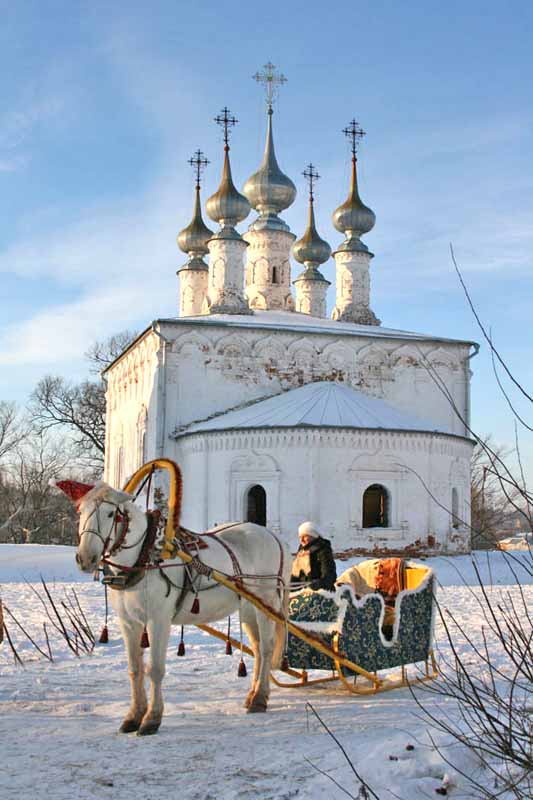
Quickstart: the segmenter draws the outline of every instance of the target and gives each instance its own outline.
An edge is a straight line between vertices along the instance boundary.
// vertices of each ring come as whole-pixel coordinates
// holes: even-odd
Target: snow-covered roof
[[[393,430],[451,433],[445,426],[437,426],[432,422],[395,408],[381,399],[367,395],[350,387],[327,381],[311,383],[254,403],[242,408],[230,411],[191,425],[175,433],[176,438],[192,434],[237,429],[313,427]]]
[[[256,310],[250,315],[222,314],[211,314],[200,316],[161,319],[156,322],[180,325],[211,326],[218,325],[229,327],[259,329],[271,329],[279,331],[297,331],[305,333],[363,336],[374,338],[396,339],[422,341],[441,341],[459,344],[476,345],[469,341],[442,337],[376,326],[371,326],[345,322],[337,322],[330,319],[314,317],[304,313],[281,311],[266,311]]]

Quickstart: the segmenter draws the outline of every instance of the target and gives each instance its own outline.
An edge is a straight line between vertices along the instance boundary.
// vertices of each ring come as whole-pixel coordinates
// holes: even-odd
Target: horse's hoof
[[[130,720],[124,720],[119,729],[119,733],[128,733],[138,731],[141,725],[140,721]]]
[[[256,703],[250,703],[250,704],[247,708],[247,713],[262,713],[266,712],[267,708],[266,704]]]
[[[141,725],[137,731],[137,736],[146,736],[156,734],[160,726],[160,723],[155,722],[152,722]]]

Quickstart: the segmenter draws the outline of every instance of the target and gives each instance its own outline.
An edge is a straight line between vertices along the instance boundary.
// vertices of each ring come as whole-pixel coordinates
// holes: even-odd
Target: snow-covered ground
[[[356,767],[381,800],[419,800],[434,796],[446,773],[450,781],[448,796],[473,797],[460,777],[429,744],[426,729],[409,690],[398,690],[373,697],[350,696],[333,684],[327,688],[273,689],[267,715],[246,715],[242,706],[249,679],[236,678],[237,658],[225,656],[224,644],[194,628],[186,629],[186,658],[176,658],[177,630],[170,643],[165,684],[166,711],[159,734],[151,738],[116,733],[130,700],[126,659],[115,618],[110,619],[110,643],[96,646],[94,653],[77,659],[56,636],[51,639],[55,663],[43,659],[7,617],[8,628],[26,665],[17,667],[6,641],[0,647],[0,797],[5,800],[30,796],[52,800],[84,800],[96,798],[159,800],[245,800],[258,797],[262,800],[333,800],[349,796],[310,764],[327,773],[357,798],[358,782],[338,747],[305,707],[308,700],[337,736]],[[103,623],[103,588],[75,569],[73,548],[31,545],[0,545],[0,597],[41,645],[43,610],[28,583],[37,586],[41,574],[58,600],[74,588],[95,632]],[[468,629],[475,643],[481,641],[482,618],[477,601],[476,579],[469,557],[429,559],[440,583],[439,599]],[[516,598],[519,589],[502,553],[480,554],[477,559],[491,592],[510,591]],[[468,774],[477,768],[471,755],[456,748],[446,749],[447,757]],[[519,575],[530,603],[533,589],[526,571]],[[446,656],[447,649],[438,625],[437,638]],[[503,665],[504,654],[495,650],[495,660]],[[438,700],[426,698],[434,711]]]

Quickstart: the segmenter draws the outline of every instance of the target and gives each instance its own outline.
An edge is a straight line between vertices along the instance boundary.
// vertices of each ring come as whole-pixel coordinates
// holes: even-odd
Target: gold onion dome
[[[193,216],[192,220],[189,225],[180,232],[177,238],[177,244],[182,251],[189,254],[189,260],[184,268],[191,269],[207,269],[207,266],[203,260],[203,256],[208,253],[207,241],[213,236],[213,233],[204,223],[201,212],[200,193],[200,185],[196,184],[196,189]]]
[[[308,266],[315,266],[326,262],[329,258],[332,252],[329,244],[318,236],[315,224],[313,201],[311,200],[309,205],[308,222],[306,230],[302,238],[295,242],[292,249],[293,256],[298,262]]]
[[[302,279],[320,281],[329,283],[318,269],[319,265],[326,262],[331,254],[331,246],[319,236],[316,229],[314,211],[313,183],[320,177],[311,163],[303,173],[309,183],[309,204],[307,228],[302,238],[295,242],[292,249],[293,257],[300,263],[304,264],[305,269],[293,283]]]
[[[375,224],[376,217],[373,211],[364,204],[359,196],[357,174],[357,143],[366,135],[354,118],[343,132],[351,141],[352,161],[351,182],[349,195],[345,202],[337,208],[332,217],[335,228],[346,236],[345,240],[337,250],[342,251],[359,251],[368,252],[367,245],[360,241],[360,236],[371,231]]]
[[[218,191],[208,199],[206,205],[206,210],[209,217],[220,224],[222,229],[214,238],[240,238],[239,234],[233,229],[235,225],[246,218],[250,212],[250,205],[246,197],[239,193],[233,183],[229,158],[229,148],[226,144],[222,178]]]
[[[259,216],[249,229],[258,230],[265,228],[288,230],[288,226],[278,217],[279,213],[294,203],[297,191],[291,179],[282,172],[277,162],[274,146],[272,124],[273,108],[269,106],[267,112],[267,135],[263,159],[259,169],[245,183],[243,191],[253,208],[259,212]]]

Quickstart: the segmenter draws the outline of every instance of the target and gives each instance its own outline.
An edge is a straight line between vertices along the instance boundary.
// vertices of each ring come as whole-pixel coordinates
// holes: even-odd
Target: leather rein
[[[200,547],[205,546],[204,537],[218,542],[230,557],[234,574],[225,576],[235,582],[237,587],[242,586],[242,579],[275,579],[278,584],[278,592],[283,586],[283,550],[279,539],[273,532],[269,531],[280,547],[280,567],[277,575],[260,576],[243,574],[238,560],[232,549],[222,540],[217,538],[217,534],[243,523],[233,523],[201,535],[182,529],[176,531],[176,540],[182,549],[196,548],[196,555],[189,564],[182,562],[164,563],[160,560],[152,561],[159,517],[156,513],[146,511],[147,526],[136,542],[128,545],[126,539],[129,529],[130,518],[128,512],[109,500],[96,501],[95,507],[87,519],[87,523],[95,515],[97,527],[85,527],[78,537],[79,544],[84,534],[91,533],[97,536],[103,544],[102,555],[99,563],[104,567],[108,566],[119,570],[118,575],[104,576],[103,581],[109,588],[121,590],[135,586],[143,577],[147,570],[158,569],[165,580],[169,589],[171,585],[178,589],[164,573],[165,569],[172,567],[183,567],[187,576],[181,588],[182,596],[187,590],[187,584],[194,585],[194,577],[190,574],[191,568],[199,575],[209,576],[212,570],[199,559],[198,554]],[[113,562],[111,557],[122,551],[133,549],[142,543],[141,550],[134,564],[128,567]],[[115,510],[108,515],[115,517],[109,533],[105,539],[100,530],[100,508],[104,503],[112,506]],[[217,583],[204,589],[214,588]]]

